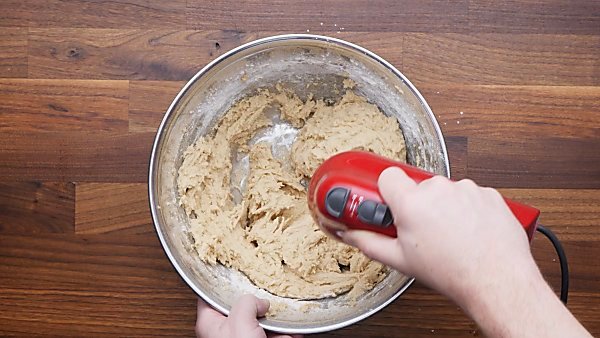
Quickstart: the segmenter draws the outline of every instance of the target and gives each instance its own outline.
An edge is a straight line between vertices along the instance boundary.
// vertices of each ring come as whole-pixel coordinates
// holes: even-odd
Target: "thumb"
[[[378,187],[381,195],[386,203],[390,208],[395,217],[398,213],[397,212],[398,206],[401,202],[400,197],[405,196],[407,192],[416,188],[417,186],[416,182],[411,178],[399,167],[389,167],[380,174],[378,181]]]
[[[268,310],[270,305],[268,301],[263,299],[260,299],[252,295],[247,294],[241,297],[232,308],[229,316],[233,322],[235,322],[238,327],[249,330],[254,329],[258,327],[258,322],[257,317],[264,316]]]
[[[354,230],[351,230],[340,233],[342,239],[345,243],[356,247],[362,251],[366,256],[401,271],[404,264],[404,258],[403,253],[396,239],[370,231]]]

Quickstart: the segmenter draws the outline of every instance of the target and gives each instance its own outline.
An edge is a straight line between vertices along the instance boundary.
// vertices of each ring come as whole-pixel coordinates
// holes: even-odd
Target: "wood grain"
[[[593,139],[541,138],[526,140],[515,138],[503,140],[491,139],[480,137],[470,137],[468,141],[468,176],[483,185],[498,187],[545,188],[565,188],[600,189],[600,138]]]
[[[155,132],[163,118],[165,113],[177,94],[182,88],[185,82],[159,81],[131,81],[130,86],[129,119],[129,130],[132,132]]]
[[[577,85],[582,86],[600,84],[600,68],[598,55],[600,55],[600,36],[594,35],[493,34],[442,34],[406,33],[404,41],[403,71],[415,84],[428,83],[515,85]]]
[[[11,131],[83,131],[87,130],[104,131],[128,131],[128,81],[97,81],[75,80],[36,80],[20,79],[8,80],[0,79],[0,132]]]
[[[371,42],[375,34],[359,33],[344,33],[339,36],[369,47],[377,45],[374,51],[387,57],[394,55],[389,61],[401,69],[415,82],[440,83],[532,85],[597,85],[600,72],[599,61],[596,56],[600,53],[600,37],[584,36],[520,35],[516,38],[508,34],[408,34],[403,35],[387,34]],[[89,29],[30,29],[28,77],[39,78],[65,78],[179,80],[187,80],[205,64],[224,51],[254,38],[268,34],[248,34],[231,31],[156,31]]]
[[[557,136],[576,139],[580,138],[597,139],[600,135],[600,86],[518,86],[496,85],[436,85],[424,84],[419,87],[435,114],[445,135],[484,136],[490,138],[504,139],[511,138],[526,139]]]
[[[451,178],[454,180],[460,180],[466,178],[467,174],[468,162],[468,141],[466,137],[456,136],[450,136],[445,138],[446,145],[451,169]]]
[[[152,233],[129,235],[120,234],[106,235],[40,234],[33,236],[14,234],[3,234],[1,238],[0,277],[3,287],[14,289],[89,291],[107,292],[111,290],[119,292],[141,292],[153,290],[181,290],[182,282],[177,275],[171,273],[173,268],[161,248],[156,234]],[[37,270],[38,274],[30,273]]]
[[[87,132],[39,133],[19,133],[7,132],[0,134],[0,181],[16,180],[21,181],[47,181],[68,182],[73,181],[90,182],[145,182],[147,178],[150,151],[155,134],[151,133],[114,134]]]
[[[52,234],[32,236],[3,235],[0,239],[0,282],[3,291],[0,295],[0,322],[19,325],[3,325],[2,332],[6,334],[11,332],[21,336],[49,332],[65,332],[61,335],[106,335],[110,334],[147,336],[152,335],[188,335],[192,332],[190,324],[194,319],[195,297],[176,274],[172,274],[172,268],[162,251],[155,235],[115,236],[81,236]]]
[[[600,2],[583,0],[572,1],[550,0],[527,0],[523,1],[517,0],[501,1],[487,0],[469,1],[469,22],[472,29],[477,30],[499,32],[532,33],[595,34],[600,34]]]
[[[84,235],[93,234],[114,233],[125,234],[154,233],[154,229],[148,206],[148,191],[147,184],[137,183],[81,183],[76,186],[75,233]]]
[[[349,31],[392,31],[396,32],[409,31],[463,31],[468,29],[467,15],[469,2],[462,0],[449,2],[436,0],[380,1],[355,0],[348,2],[329,0],[322,1],[316,0],[291,2],[251,0],[243,3],[227,0],[208,2],[197,0],[188,1],[187,21],[189,29],[220,29],[240,31],[287,31],[304,32],[322,27],[331,31],[337,31],[342,28]]]
[[[0,321],[7,322],[19,317],[18,325],[5,326],[2,331],[7,336],[39,336],[42,332],[61,333],[61,337],[72,336],[79,337],[84,336],[105,337],[126,336],[147,337],[165,336],[174,337],[193,337],[193,322],[195,318],[195,297],[184,289],[166,289],[161,292],[154,290],[146,292],[142,291],[121,292],[110,289],[102,291],[34,290],[7,288],[0,298]]]
[[[597,286],[599,264],[596,258],[599,253],[597,242],[583,241],[567,241],[560,237],[569,263],[570,282],[569,291],[575,294],[593,294]],[[560,268],[556,253],[549,240],[539,233],[535,233],[533,242],[531,246],[531,250],[536,262],[545,278],[557,293],[560,291]],[[578,301],[579,304],[569,302],[569,308],[580,308],[582,304],[593,303],[588,301]],[[600,320],[597,317],[591,318],[595,326],[599,326]],[[600,304],[588,304],[595,309],[600,308]],[[580,313],[586,313],[580,309]]]
[[[0,31],[0,78],[6,78],[27,77],[27,28],[2,28]]]
[[[236,32],[218,31],[139,30],[109,29],[37,29],[30,29],[29,40],[29,70],[28,74],[30,78],[71,78],[104,79],[155,80],[188,80],[207,63],[220,54],[242,43],[244,35]]]
[[[209,31],[144,30],[90,29],[48,29],[32,28],[29,35],[29,70],[28,74],[30,78],[71,78],[104,79],[155,80],[180,81],[188,80],[207,63],[219,55],[241,44],[259,38],[282,33],[282,31],[256,32],[242,32],[221,30]],[[344,32],[338,36],[367,47],[370,47],[401,69],[402,63],[402,50],[403,34],[394,33]]]
[[[75,204],[75,192],[74,185],[70,183],[54,182],[17,182],[13,183],[0,183],[0,235],[9,233],[35,235],[41,233],[74,233],[73,225]]]
[[[22,0],[4,0],[0,2],[0,27],[27,27],[32,13],[29,10],[27,2]]]
[[[131,0],[93,1],[79,0],[64,1],[58,0],[42,0],[40,1],[28,1],[28,10],[35,14],[30,17],[30,26],[36,27],[103,28],[172,28],[185,29],[186,1],[182,0],[159,1]]]
[[[481,184],[499,187],[548,188],[600,188],[600,140],[596,139],[592,140],[577,139],[543,138],[528,140],[511,139],[502,141],[480,137],[471,137],[468,144],[469,163],[467,171],[469,176]],[[505,161],[508,157],[512,161]]]
[[[175,274],[165,273],[171,269],[159,249],[156,237],[134,236],[109,236],[99,235],[76,239],[72,236],[37,237],[3,236],[0,248],[0,280],[5,289],[1,296],[3,312],[15,315],[28,325],[9,326],[22,334],[45,328],[52,328],[62,332],[111,333],[143,335],[192,334],[194,308],[193,296]],[[417,284],[390,306],[359,325],[319,336],[324,337],[336,337],[350,333],[354,336],[379,337],[383,328],[394,330],[394,337],[407,337],[434,332],[447,336],[460,337],[477,330],[458,308],[443,297]],[[598,317],[586,315],[588,307],[595,308],[598,297],[581,290],[594,289],[594,278],[599,278],[597,269],[577,270],[584,266],[575,264],[570,306],[591,330],[599,328]],[[566,245],[572,261],[596,265],[591,259],[600,253],[597,246],[582,246],[576,242]],[[545,258],[547,262],[542,265],[543,270],[557,268],[550,265],[552,253],[546,249],[534,253]],[[127,244],[134,239],[136,245]]]

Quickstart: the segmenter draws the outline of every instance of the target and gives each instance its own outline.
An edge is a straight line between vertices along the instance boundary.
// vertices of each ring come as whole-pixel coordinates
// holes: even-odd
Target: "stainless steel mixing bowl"
[[[201,297],[220,312],[227,314],[233,301],[243,293],[251,293],[270,300],[279,310],[275,315],[260,320],[261,326],[269,330],[286,333],[314,333],[332,330],[352,324],[377,312],[395,299],[407,289],[413,280],[393,271],[372,290],[353,301],[344,295],[316,301],[300,301],[278,297],[257,288],[242,274],[219,265],[213,266],[203,263],[193,248],[193,239],[189,233],[189,221],[178,202],[176,178],[184,150],[202,135],[210,133],[215,124],[234,102],[259,88],[272,87],[277,83],[296,91],[301,98],[313,93],[317,98],[335,99],[343,88],[342,81],[348,77],[356,83],[355,91],[379,107],[383,113],[397,118],[405,135],[409,162],[422,168],[449,177],[449,163],[442,134],[434,116],[424,99],[408,79],[390,64],[370,51],[342,40],[321,36],[303,34],[274,36],[247,43],[219,57],[196,74],[179,93],[167,111],[157,133],[151,156],[149,176],[149,198],[153,220],[161,243],[170,261],[187,284]]]

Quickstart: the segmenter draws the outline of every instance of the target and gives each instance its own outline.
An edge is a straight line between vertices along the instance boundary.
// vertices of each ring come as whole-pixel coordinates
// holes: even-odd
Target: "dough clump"
[[[196,250],[204,262],[224,265],[241,271],[257,286],[279,296],[300,299],[316,299],[335,296],[349,291],[356,297],[370,289],[385,277],[388,268],[370,260],[356,249],[338,242],[326,236],[314,222],[308,209],[305,187],[302,185],[325,159],[337,153],[354,149],[368,150],[393,159],[406,162],[406,153],[404,139],[397,121],[381,113],[376,106],[349,90],[333,105],[309,97],[303,101],[293,93],[278,87],[277,90],[264,90],[238,101],[220,120],[213,133],[202,137],[185,151],[177,180],[180,203],[189,217]],[[279,109],[279,118],[300,130],[287,156],[283,159],[273,156],[270,144],[266,142],[250,143],[255,135],[274,123],[267,112]],[[233,160],[248,155],[249,169],[244,184],[238,188],[232,178]],[[237,188],[241,193],[237,201],[233,194]]]

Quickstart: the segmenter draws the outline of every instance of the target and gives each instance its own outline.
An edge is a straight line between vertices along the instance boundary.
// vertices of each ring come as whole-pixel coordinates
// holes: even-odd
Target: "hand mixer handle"
[[[391,212],[379,193],[377,182],[378,178],[382,171],[391,166],[400,167],[417,183],[434,176],[434,174],[406,164],[388,159],[368,152],[356,151],[351,151],[338,154],[324,162],[315,172],[309,186],[309,206],[318,224],[327,231],[331,233],[335,230],[353,229],[373,231],[392,237],[397,236]],[[522,225],[531,241],[536,228],[540,211],[534,208],[505,198],[507,205]]]

